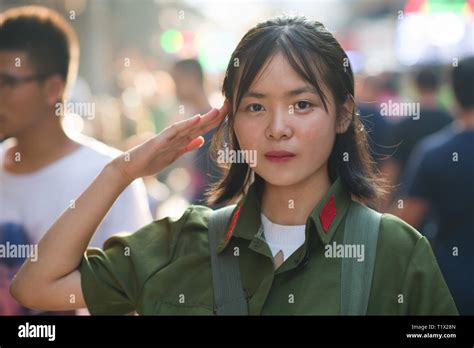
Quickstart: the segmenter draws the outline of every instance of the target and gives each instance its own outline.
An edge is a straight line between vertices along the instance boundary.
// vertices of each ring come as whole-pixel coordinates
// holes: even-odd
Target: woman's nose
[[[289,124],[289,109],[284,109],[286,110],[281,109],[274,112],[270,115],[269,123],[266,129],[266,137],[270,139],[277,140],[284,138],[289,138],[292,134],[292,130]]]

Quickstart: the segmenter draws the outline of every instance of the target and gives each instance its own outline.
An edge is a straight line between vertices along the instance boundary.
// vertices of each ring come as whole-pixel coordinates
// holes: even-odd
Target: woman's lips
[[[290,161],[294,156],[295,158],[295,154],[285,151],[271,151],[264,154],[265,158],[270,161],[278,163]]]

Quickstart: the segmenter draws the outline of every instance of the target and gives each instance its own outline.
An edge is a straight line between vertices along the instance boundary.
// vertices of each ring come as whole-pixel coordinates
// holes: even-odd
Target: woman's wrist
[[[123,160],[120,156],[119,158],[113,160],[106,165],[103,170],[103,174],[109,178],[112,182],[117,184],[119,188],[124,189],[134,181],[134,179],[130,178],[123,170],[118,161]]]

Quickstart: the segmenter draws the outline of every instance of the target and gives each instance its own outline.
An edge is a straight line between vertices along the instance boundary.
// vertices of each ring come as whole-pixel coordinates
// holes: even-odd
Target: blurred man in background
[[[172,75],[175,82],[177,98],[184,107],[187,115],[204,114],[212,108],[204,88],[204,76],[202,68],[199,62],[194,59],[186,59],[176,62],[172,70]],[[203,146],[197,150],[194,161],[193,180],[194,193],[193,196],[193,204],[199,204],[206,205],[204,191],[221,176],[220,172],[210,158],[208,153],[211,140],[215,130],[212,130],[204,135],[205,142]]]
[[[62,127],[64,104],[68,89],[75,79],[78,61],[78,42],[72,27],[61,17],[51,10],[36,6],[10,9],[0,15],[0,139],[4,140],[0,145],[0,245],[10,247],[29,244],[35,245],[55,219],[64,209],[74,208],[74,201],[109,161],[121,152],[90,138],[82,137],[72,138],[65,133]],[[142,181],[136,181],[122,193],[91,240],[91,246],[101,247],[104,241],[113,234],[123,231],[134,231],[152,221],[147,202],[145,189]],[[8,289],[10,278],[28,255],[17,255],[13,258],[5,257],[0,258],[0,288]],[[9,295],[7,291],[0,290],[0,314],[27,314]]]
[[[387,172],[390,173],[390,168],[388,165],[394,162],[391,160],[387,160],[394,152],[390,137],[390,124],[388,120],[381,115],[380,110],[379,94],[381,89],[380,82],[377,76],[362,74],[358,74],[356,77],[355,95],[357,108],[358,108],[363,125],[367,131],[369,142],[373,157],[377,164],[379,170],[383,176],[388,177]],[[379,197],[375,203],[371,207],[384,212],[391,203],[391,196],[392,190],[386,194]]]
[[[414,82],[416,91],[418,95],[417,101],[420,105],[420,109],[419,118],[406,117],[393,126],[392,135],[393,137],[392,144],[398,144],[394,153],[393,158],[395,164],[394,181],[400,183],[403,187],[403,182],[400,182],[400,175],[404,170],[409,157],[417,142],[421,139],[441,129],[451,123],[452,119],[450,115],[438,102],[437,95],[440,87],[441,79],[440,73],[441,67],[425,66],[418,69],[415,75]]]
[[[446,281],[450,289],[460,314],[467,315],[474,315],[474,206],[473,202],[474,192],[474,90],[473,86],[474,76],[474,56],[462,60],[452,69],[452,85],[458,108],[453,124],[423,140],[415,149],[409,159],[405,176],[406,185],[401,197],[405,197],[402,208],[393,211],[412,226],[419,227],[430,210],[440,226],[433,242],[433,248]]]
[[[363,123],[368,132],[370,144],[373,151],[373,157],[379,166],[383,160],[394,151],[389,151],[390,144],[388,139],[389,131],[390,131],[388,122],[380,113],[380,109],[378,96],[379,90],[379,82],[376,76],[369,76],[361,75],[357,77],[356,84],[356,101],[360,114]]]

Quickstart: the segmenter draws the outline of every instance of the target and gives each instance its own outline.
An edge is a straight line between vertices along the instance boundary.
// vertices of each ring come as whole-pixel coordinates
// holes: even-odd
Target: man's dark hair
[[[433,66],[422,66],[417,72],[415,78],[415,82],[418,88],[425,91],[435,92],[439,88],[441,81],[440,68]]]
[[[57,74],[61,76],[66,83],[71,83],[74,79],[77,72],[77,68],[79,51],[76,34],[68,22],[56,12],[50,9],[39,6],[25,6],[8,10],[0,14],[0,50],[12,50],[22,51],[26,53],[30,62],[38,74]]]
[[[203,71],[201,66],[199,62],[195,59],[184,59],[175,63],[174,68],[175,69],[183,72],[187,74],[190,74],[196,77],[199,83],[202,84],[203,82]]]
[[[452,68],[452,84],[454,92],[455,97],[459,104],[463,109],[470,109],[474,107],[474,90],[473,86],[474,76],[474,55],[463,59],[459,61],[457,66]]]

